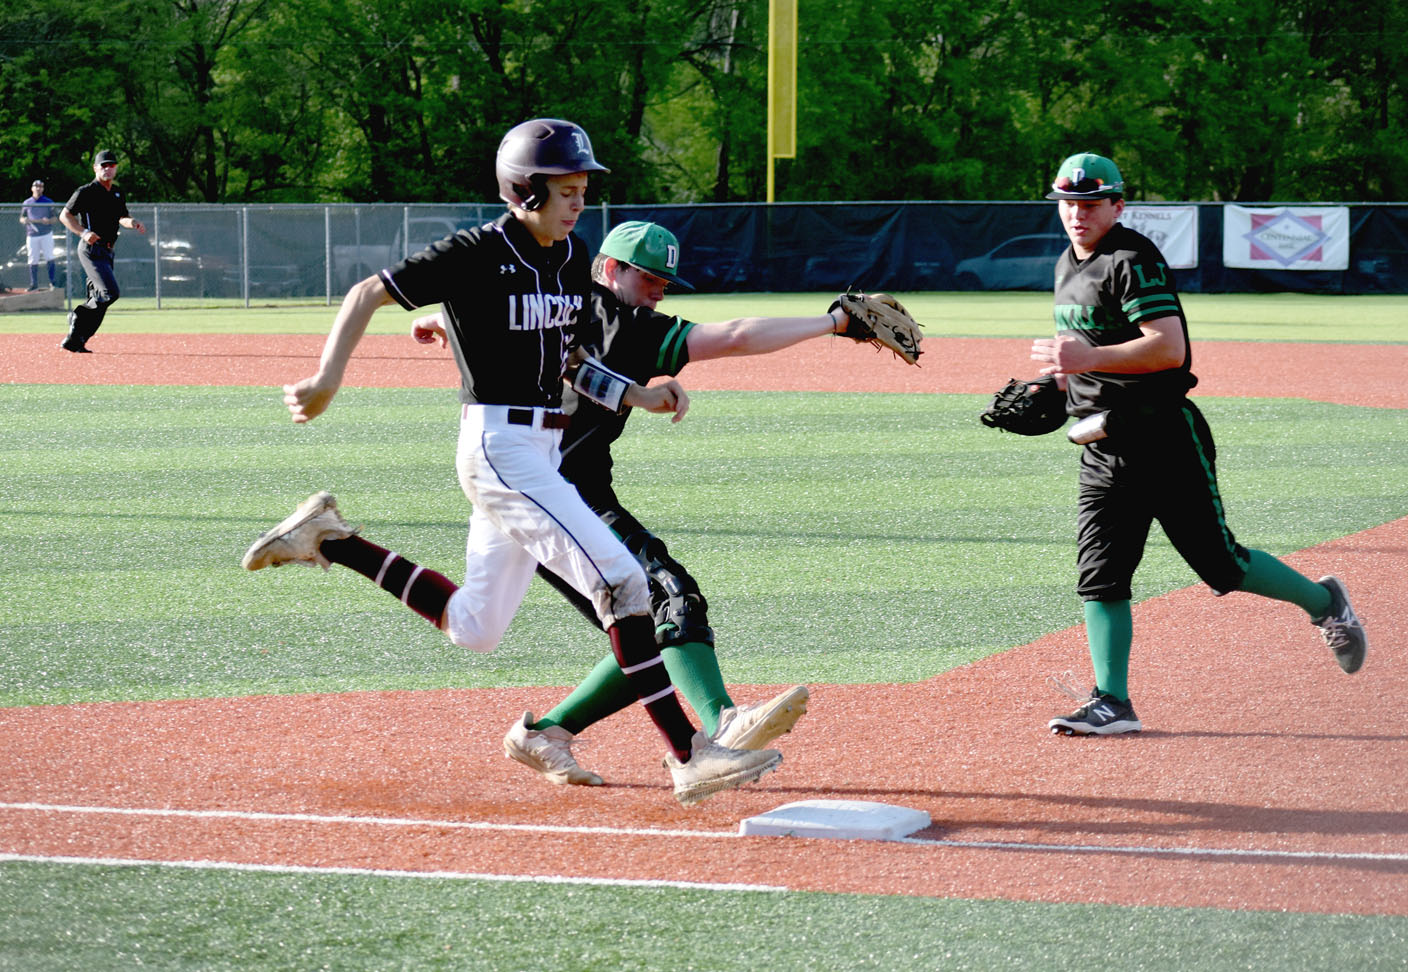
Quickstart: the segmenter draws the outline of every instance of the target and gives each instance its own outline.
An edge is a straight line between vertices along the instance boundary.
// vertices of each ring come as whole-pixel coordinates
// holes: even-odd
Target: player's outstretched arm
[[[762,354],[784,349],[807,339],[837,332],[844,322],[844,312],[839,309],[817,317],[750,317],[715,323],[699,324],[691,329],[686,339],[691,361],[699,361],[723,357]]]
[[[379,277],[373,276],[360,281],[349,290],[341,305],[323,349],[317,373],[284,387],[284,401],[295,423],[306,423],[324,412],[342,383],[347,363],[364,333],[373,313],[393,300]]]

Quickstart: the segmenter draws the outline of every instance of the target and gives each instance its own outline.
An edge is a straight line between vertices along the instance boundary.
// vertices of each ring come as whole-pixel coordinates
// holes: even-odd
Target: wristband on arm
[[[624,395],[633,382],[629,379],[613,371],[594,358],[588,356],[578,368],[573,379],[572,387],[581,395],[614,412],[622,412]]]

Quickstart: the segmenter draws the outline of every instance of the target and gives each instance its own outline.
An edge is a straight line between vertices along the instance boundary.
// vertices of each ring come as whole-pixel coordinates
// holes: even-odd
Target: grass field
[[[263,389],[0,385],[6,435],[0,462],[0,706],[390,688],[573,684],[602,653],[602,638],[537,582],[499,651],[470,658],[369,585],[339,573],[292,569],[249,575],[237,567],[244,546],[314,488],[329,488],[374,538],[454,577],[462,564],[466,507],[453,476],[455,412],[446,391],[346,389],[328,415],[298,429]],[[754,892],[6,861],[0,858],[0,969],[789,969],[1088,968],[1093,961],[1131,969],[1398,969],[1408,963],[1408,919],[1101,906],[1055,904]],[[921,680],[1080,621],[1072,587],[1074,459],[1063,443],[996,435],[974,423],[976,396],[698,392],[685,423],[638,417],[616,450],[621,498],[703,582],[717,623],[722,669],[730,682],[889,682]],[[1408,413],[1287,400],[1200,399],[1218,438],[1220,476],[1230,518],[1242,539],[1278,555],[1399,518],[1408,510]],[[1188,298],[1196,338],[1405,342],[1405,299],[1273,297]],[[1047,295],[921,295],[907,302],[934,335],[1025,336],[1047,330]],[[108,325],[128,331],[326,331],[328,308],[114,313]],[[825,295],[679,299],[674,310],[697,320],[825,306]],[[1195,582],[1159,534],[1138,574],[1139,599]],[[399,331],[406,315],[384,311],[376,328]]]
[[[454,414],[445,391],[346,389],[326,416],[306,428],[290,424],[263,388],[0,386],[0,411],[7,427],[0,532],[0,631],[13,650],[0,659],[0,704],[391,688],[573,683],[601,654],[600,635],[537,583],[498,652],[471,656],[389,607],[384,593],[341,574],[297,569],[247,575],[234,570],[245,545],[315,488],[333,489],[347,514],[382,542],[454,577],[461,568],[467,507],[452,474]],[[993,434],[971,419],[981,405],[975,396],[701,393],[684,423],[639,417],[616,449],[621,497],[707,585],[727,676],[742,683],[914,681],[1080,621],[1070,589],[1075,463],[1061,442]],[[1219,436],[1225,497],[1238,532],[1274,553],[1284,553],[1390,520],[1408,508],[1408,414],[1306,402],[1213,399],[1206,407]],[[1191,574],[1165,543],[1154,543],[1138,577],[1140,598],[1190,584]]]

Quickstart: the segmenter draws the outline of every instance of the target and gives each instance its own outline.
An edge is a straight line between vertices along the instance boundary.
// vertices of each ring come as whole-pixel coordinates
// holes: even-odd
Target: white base
[[[766,813],[743,819],[738,830],[741,835],[765,835],[844,839],[897,840],[930,825],[931,819],[927,812],[903,807],[872,802],[849,800],[808,800],[786,804]]]

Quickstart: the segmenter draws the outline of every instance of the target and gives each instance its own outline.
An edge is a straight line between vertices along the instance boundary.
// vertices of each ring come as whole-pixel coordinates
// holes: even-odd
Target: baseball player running
[[[538,563],[547,564],[591,604],[623,677],[664,738],[676,798],[686,806],[764,775],[782,761],[776,750],[745,751],[722,747],[693,727],[679,702],[655,642],[646,577],[637,561],[557,471],[564,426],[563,381],[570,377],[578,394],[614,412],[631,406],[683,416],[689,401],[677,381],[645,389],[582,352],[592,328],[589,256],[573,228],[583,208],[589,173],[609,171],[595,160],[587,135],[577,124],[557,119],[533,119],[508,131],[497,150],[496,173],[509,212],[490,224],[455,234],[355,285],[346,295],[324,347],[318,372],[284,388],[284,401],[297,424],[313,420],[327,408],[343,380],[346,366],[374,311],[394,301],[409,310],[440,302],[444,306],[450,343],[461,374],[461,420],[456,462],[461,487],[472,504],[463,586],[355,535],[328,492],[316,494],[250,547],[242,562],[250,571],[295,561],[344,565],[369,578],[440,628],[455,644],[478,651],[493,651],[520,604]]]
[[[730,748],[759,749],[791,729],[806,709],[809,694],[806,686],[794,686],[762,704],[736,705],[725,687],[715,653],[707,601],[693,577],[669,554],[668,547],[623,506],[613,489],[611,445],[623,432],[630,411],[616,412],[570,389],[564,396],[564,411],[572,418],[563,440],[561,473],[634,555],[649,577],[656,638],[673,684],[683,693],[715,741]],[[662,226],[646,222],[626,222],[607,235],[594,262],[592,305],[606,345],[600,358],[609,368],[643,385],[657,377],[677,375],[690,361],[772,352],[821,335],[845,332],[848,321],[840,307],[816,317],[744,318],[700,325],[654,310],[669,287],[693,289],[679,274],[681,250],[676,236]],[[631,691],[618,666],[607,655],[572,693],[540,720],[527,711],[504,738],[504,753],[558,784],[601,785],[602,777],[579,766],[571,751],[573,739],[587,727],[630,704]],[[538,573],[577,606],[589,620],[597,620],[589,603],[549,565],[539,565]],[[423,343],[445,339],[444,321],[436,314],[415,320],[412,335]]]
[[[1035,340],[1030,353],[1045,375],[1056,375],[1067,391],[1067,411],[1079,420],[1067,435],[1081,445],[1078,521],[1078,579],[1096,684],[1088,700],[1072,714],[1049,721],[1053,733],[1114,734],[1141,730],[1126,687],[1132,642],[1131,581],[1142,555],[1151,521],[1157,519],[1174,547],[1205,583],[1218,595],[1239,590],[1296,604],[1308,614],[1345,673],[1357,672],[1364,660],[1368,641],[1342,581],[1330,575],[1313,582],[1269,554],[1239,545],[1226,522],[1216,479],[1214,441],[1201,412],[1185,395],[1194,385],[1186,320],[1167,261],[1150,239],[1116,222],[1124,208],[1122,176],[1112,160],[1085,152],[1065,159],[1046,198],[1056,200],[1070,246],[1059,258],[1055,273],[1055,337]]]

